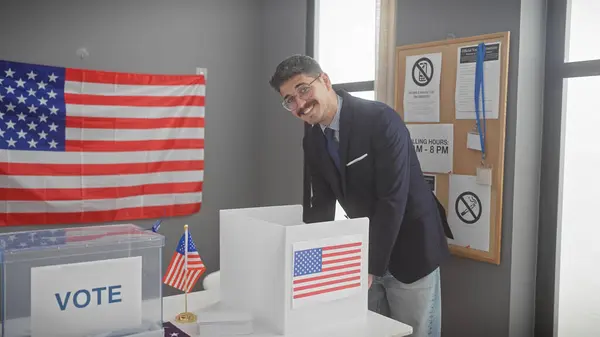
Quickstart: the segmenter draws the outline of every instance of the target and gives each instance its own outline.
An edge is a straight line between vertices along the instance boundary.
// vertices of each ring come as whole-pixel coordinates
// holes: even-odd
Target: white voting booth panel
[[[255,208],[224,210],[220,211],[220,255],[221,301],[224,306],[249,312],[258,323],[267,326],[280,334],[302,331],[315,331],[351,321],[355,323],[366,319],[367,310],[368,270],[368,218],[362,218],[307,224],[302,223],[302,205],[290,205]]]
[[[1,337],[24,337],[139,336],[162,336],[162,269],[161,260],[164,236],[133,225],[126,224],[102,226],[76,227],[7,233],[0,235],[1,310]]]

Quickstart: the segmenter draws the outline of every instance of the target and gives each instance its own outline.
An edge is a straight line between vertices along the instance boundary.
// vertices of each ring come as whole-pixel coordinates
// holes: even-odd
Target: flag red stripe
[[[359,281],[360,279],[360,274],[359,276],[355,276],[342,279],[329,281],[302,286],[296,287],[292,290],[296,291],[300,291],[308,289],[317,288],[345,282],[355,281]]]
[[[176,267],[175,266],[172,268],[176,269],[173,274],[170,281],[170,285],[181,290],[185,290],[183,287],[183,282],[184,272],[183,265],[184,261],[183,257],[179,257],[180,261]]]
[[[190,292],[191,290],[199,279],[203,272],[193,271],[188,271],[187,273],[187,277],[182,277],[182,281],[180,285],[180,289],[185,292]]]
[[[336,277],[353,274],[361,272],[360,271],[360,269],[355,269],[353,270],[346,271],[344,272],[334,273],[327,275],[318,276],[309,278],[299,279],[293,281],[293,284],[299,284],[309,282],[316,281],[327,278]]]
[[[0,162],[0,177],[9,175],[28,176],[87,176],[110,175],[141,174],[163,172],[204,170],[204,160],[184,160],[180,161],[171,161],[149,162],[122,164],[44,164]]]
[[[164,140],[128,141],[120,141],[116,142],[112,141],[91,141],[69,140],[65,141],[65,150],[71,152],[114,152],[137,151],[150,151],[170,149],[204,149],[204,139],[166,139]]]
[[[190,106],[205,106],[205,96],[110,96],[64,93],[65,104],[94,105],[109,106],[161,107]]]
[[[296,299],[303,298],[316,295],[342,290],[356,287],[360,287],[360,283],[354,283],[352,284],[330,288],[312,292],[295,295],[294,296],[293,298]]]
[[[169,183],[149,184],[134,186],[129,186],[94,188],[48,189],[31,189],[9,188],[0,188],[0,201],[6,201],[10,200],[19,201],[50,201],[73,200],[86,200],[115,199],[143,195],[202,192],[203,182],[187,182],[185,183]]]
[[[204,267],[204,265],[202,261],[198,261],[194,262],[188,260],[188,269],[192,270],[199,269],[203,267]]]
[[[200,278],[204,273],[204,271],[198,272],[196,271],[194,275],[195,275],[192,281],[191,279],[187,287],[186,292],[191,292],[193,288]]]
[[[189,271],[189,274],[193,276],[191,277],[188,276],[188,281],[186,286],[184,287],[184,291],[189,292],[190,292],[195,285],[199,279],[204,273],[206,269],[201,269],[203,270],[199,270]]]
[[[187,264],[188,262],[188,269],[192,268],[194,266],[199,263],[202,263],[201,259],[198,252],[196,251],[192,252],[188,251]]]
[[[194,268],[198,266],[199,265],[203,265],[202,261],[200,257],[197,252],[193,254],[188,256],[188,267],[190,268]]]
[[[323,251],[339,249],[354,247],[357,247],[362,245],[362,242],[358,242],[356,243],[352,243],[337,245],[330,246],[324,247],[322,249]]]
[[[73,212],[65,213],[6,213],[0,214],[0,226],[43,225],[86,223],[120,221],[179,216],[188,215],[199,212],[201,207],[201,203],[193,203],[189,204],[178,204],[163,206],[154,206],[127,208],[114,210],[98,211]]]
[[[177,265],[173,266],[173,273],[171,277],[170,284],[171,285],[184,291],[183,286],[183,282],[184,272],[183,265],[185,261],[183,257],[184,256],[179,255],[178,257],[178,261]]]
[[[347,264],[336,266],[324,268],[323,267],[322,272],[337,270],[347,268],[355,267],[359,267],[360,265],[360,263],[354,263],[350,264]]]
[[[66,68],[65,81],[71,81],[97,83],[124,85],[205,85],[205,77],[197,75],[157,75],[137,74],[121,73],[105,71],[101,71],[78,69]]]
[[[114,118],[92,117],[66,116],[66,128],[111,129],[147,129],[170,128],[203,128],[205,125],[204,117],[185,117],[163,118],[150,118],[146,119],[142,118]]]
[[[322,258],[326,258],[338,256],[350,254],[360,253],[361,251],[360,249],[356,249],[356,250],[343,251],[339,252],[324,254],[322,254]]]
[[[181,255],[176,250],[173,254],[170,262],[163,277],[163,281],[165,284],[173,286],[174,282],[177,278],[182,269],[181,266],[183,259]]]
[[[361,258],[361,256],[351,256],[353,257],[341,258],[341,259],[322,261],[323,265],[335,264],[336,263],[345,262],[349,261],[360,260]]]

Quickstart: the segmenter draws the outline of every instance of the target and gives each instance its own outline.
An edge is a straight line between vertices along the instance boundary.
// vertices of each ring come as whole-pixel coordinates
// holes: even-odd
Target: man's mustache
[[[306,102],[303,108],[299,109],[297,113],[298,116],[302,116],[302,115],[306,114],[307,110],[310,110],[313,106],[317,104],[317,102],[316,100],[312,100],[307,102]]]

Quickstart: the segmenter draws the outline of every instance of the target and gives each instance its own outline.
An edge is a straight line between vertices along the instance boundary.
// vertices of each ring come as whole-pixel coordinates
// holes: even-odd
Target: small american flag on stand
[[[318,301],[326,301],[346,297],[361,287],[362,257],[363,257],[361,236],[356,237],[340,237],[318,242],[305,242],[294,245],[293,252],[294,258],[293,262],[292,297],[294,306],[305,302]]]
[[[174,253],[165,274],[162,279],[164,283],[187,293],[193,288],[198,280],[206,270],[206,268],[198,252],[186,224],[184,233],[180,239],[177,248]]]
[[[199,211],[202,199],[204,155],[205,77],[201,75],[151,75],[75,69],[5,61],[0,61],[0,226],[40,224],[63,224],[116,221],[192,214]]]

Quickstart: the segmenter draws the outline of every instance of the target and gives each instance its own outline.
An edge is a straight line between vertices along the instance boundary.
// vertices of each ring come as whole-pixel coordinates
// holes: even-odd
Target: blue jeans
[[[438,268],[430,274],[410,284],[406,284],[399,281],[387,271],[383,277],[374,277],[372,285],[368,293],[368,306],[370,310],[409,325],[413,328],[413,334],[410,336],[419,337],[441,337],[441,299],[440,270]]]

